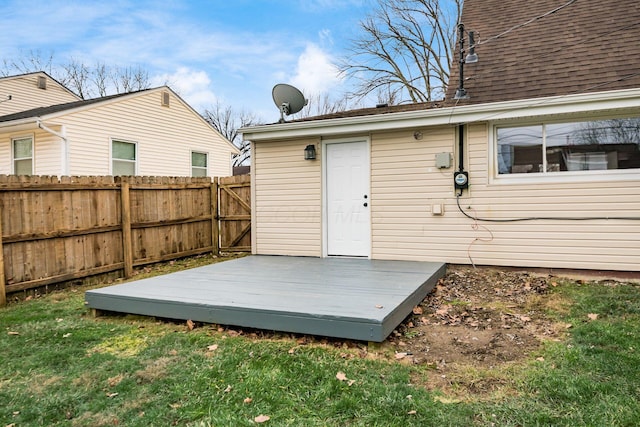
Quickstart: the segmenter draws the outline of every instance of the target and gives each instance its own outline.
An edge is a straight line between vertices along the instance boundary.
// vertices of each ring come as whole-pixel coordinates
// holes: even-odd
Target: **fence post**
[[[3,249],[4,247],[2,239],[2,218],[3,210],[0,209],[0,306],[6,306],[6,289],[5,282],[4,261],[4,253]]]
[[[121,184],[121,197],[122,219],[122,234],[123,244],[124,266],[124,274],[127,279],[133,275],[133,252],[132,243],[131,220],[130,197],[130,183],[122,179]]]
[[[218,210],[219,178],[214,176],[213,182],[211,186],[211,205],[212,225],[212,251],[215,256],[219,255],[220,250],[219,245],[219,231]]]

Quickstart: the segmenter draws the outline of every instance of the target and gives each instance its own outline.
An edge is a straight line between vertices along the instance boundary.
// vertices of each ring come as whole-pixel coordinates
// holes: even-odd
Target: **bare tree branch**
[[[350,49],[351,54],[342,60],[339,66],[340,71],[347,77],[356,81],[356,88],[350,96],[361,99],[371,94],[386,94],[390,96],[386,101],[390,104],[402,102],[426,102],[441,98],[444,94],[449,77],[449,68],[453,56],[456,33],[456,25],[461,12],[463,0],[377,0],[377,13],[360,22],[362,34],[359,38],[352,41]]]
[[[107,96],[108,92],[109,82],[109,70],[106,64],[101,62],[97,62],[94,68],[91,79],[97,90],[98,96],[102,97]]]
[[[239,131],[240,128],[257,124],[258,120],[254,114],[244,111],[237,111],[229,106],[223,106],[219,101],[210,108],[205,110],[203,114],[204,119],[208,122],[221,134],[230,141],[240,150],[240,154],[234,157],[233,162],[233,166],[246,165],[251,155],[250,148],[250,142],[242,139],[242,135]]]
[[[62,65],[65,78],[61,82],[68,88],[76,93],[80,98],[85,99],[90,98],[91,94],[88,85],[90,81],[90,70],[86,65],[72,58],[68,63]]]

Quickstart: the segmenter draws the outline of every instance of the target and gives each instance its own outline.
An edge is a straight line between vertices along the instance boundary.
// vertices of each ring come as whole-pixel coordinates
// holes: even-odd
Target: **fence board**
[[[250,233],[251,223],[251,202],[250,175],[242,175],[238,176],[221,178],[219,182],[219,209],[220,231],[220,247],[222,251],[251,251]]]
[[[0,175],[0,305],[7,303],[5,294],[114,271],[122,271],[125,276],[130,276],[136,266],[209,252],[250,250],[250,180],[248,176],[217,178],[128,177],[76,177],[12,176]]]

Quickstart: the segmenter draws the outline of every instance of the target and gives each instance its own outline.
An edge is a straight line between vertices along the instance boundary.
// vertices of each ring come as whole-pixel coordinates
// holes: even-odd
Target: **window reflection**
[[[501,128],[497,129],[498,170],[500,174],[597,170],[640,169],[640,118],[617,119],[543,125],[537,126]],[[543,151],[545,154],[543,163],[542,158]]]

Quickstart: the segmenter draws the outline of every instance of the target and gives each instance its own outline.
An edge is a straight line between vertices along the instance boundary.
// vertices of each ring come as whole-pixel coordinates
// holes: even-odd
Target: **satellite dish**
[[[300,90],[288,84],[278,84],[273,87],[272,94],[274,102],[279,109],[281,114],[280,123],[284,123],[285,121],[284,116],[294,114],[300,111],[305,106],[308,104],[308,100],[304,98],[304,96]]]

